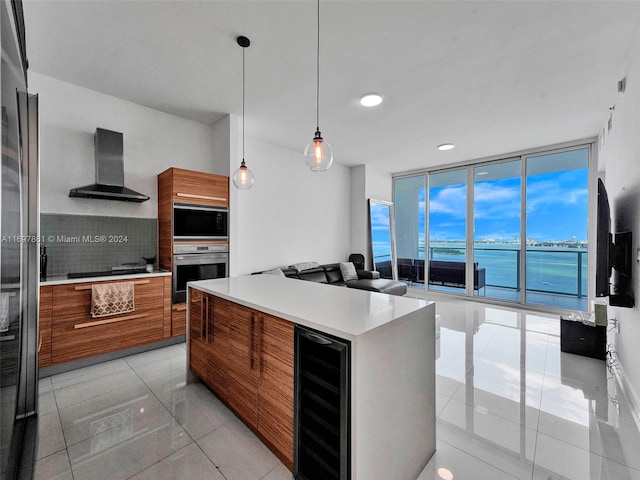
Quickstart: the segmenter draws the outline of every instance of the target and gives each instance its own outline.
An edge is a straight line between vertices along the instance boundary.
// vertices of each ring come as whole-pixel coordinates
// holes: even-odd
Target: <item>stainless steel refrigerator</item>
[[[0,174],[1,239],[0,250],[0,478],[10,480],[32,478],[34,474],[38,431],[37,409],[38,287],[39,274],[38,167],[38,131],[37,98],[27,93],[27,65],[21,0],[0,0],[1,68],[2,164]]]

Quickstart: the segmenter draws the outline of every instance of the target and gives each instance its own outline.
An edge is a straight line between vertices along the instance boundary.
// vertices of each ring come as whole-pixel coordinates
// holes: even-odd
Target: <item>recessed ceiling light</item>
[[[437,472],[439,477],[444,480],[452,480],[455,478],[454,477],[453,473],[449,470],[445,468],[439,468]]]
[[[446,144],[442,144],[437,147],[439,150],[444,151],[453,149],[455,146],[454,144],[450,143],[444,143]]]
[[[382,97],[380,94],[376,93],[369,93],[361,97],[360,101],[361,105],[368,107],[373,107],[378,105],[382,103]]]

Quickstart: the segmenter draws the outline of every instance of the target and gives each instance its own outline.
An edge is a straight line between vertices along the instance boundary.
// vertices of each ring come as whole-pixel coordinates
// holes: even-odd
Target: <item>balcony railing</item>
[[[587,250],[583,248],[539,247],[526,247],[526,284],[527,292],[569,296],[581,299],[587,297]],[[486,269],[486,286],[519,292],[521,288],[521,249],[493,245],[489,246],[475,246],[474,251],[474,261],[478,264],[477,267]],[[397,258],[398,278],[412,282],[424,283],[425,279],[424,258]],[[466,258],[466,249],[462,247],[449,247],[440,245],[428,247],[428,259],[460,262],[464,263]]]

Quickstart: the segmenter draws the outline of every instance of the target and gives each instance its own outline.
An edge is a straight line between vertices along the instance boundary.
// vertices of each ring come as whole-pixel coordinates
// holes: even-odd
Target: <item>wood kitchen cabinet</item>
[[[235,412],[237,416],[255,432],[290,469],[293,464],[293,422],[294,328],[292,323],[191,288],[189,309],[190,337],[190,369],[203,381]]]
[[[171,202],[228,207],[229,205],[229,177],[215,174],[176,168],[170,168],[158,175],[159,194],[161,189],[163,196],[169,197]]]
[[[204,324],[205,316],[204,310],[205,308],[205,295],[201,292],[192,290],[189,298],[190,304],[190,313],[189,336],[190,343],[189,356],[189,364],[194,374],[203,379],[207,380],[207,366],[208,362],[207,355],[206,339],[205,336],[206,328]]]
[[[261,313],[261,327],[260,376],[258,396],[258,422],[257,429],[263,439],[284,456],[288,460],[293,461],[293,442],[294,356],[294,327],[292,323],[273,316]]]
[[[186,303],[180,303],[172,305],[170,313],[171,317],[171,336],[186,335],[186,315],[187,307]],[[171,292],[168,293],[171,295]]]
[[[53,287],[49,286],[40,287],[39,313],[38,318],[39,337],[38,350],[38,361],[39,367],[47,367],[51,365],[52,335],[52,293]]]
[[[173,204],[177,203],[229,207],[229,177],[220,175],[177,168],[169,168],[158,175],[158,226],[159,248],[159,267],[172,271],[173,239]]]
[[[159,267],[173,272],[173,256],[174,250],[173,227],[173,203],[225,207],[229,207],[229,177],[220,175],[171,167],[158,175],[158,229],[159,251]],[[172,305],[171,312],[171,336],[186,335],[186,302]],[[228,242],[207,241],[202,243],[214,244],[221,243],[227,244]]]
[[[198,291],[192,291],[190,298],[190,326],[189,330],[190,344],[190,363],[192,371],[212,388],[222,400],[227,400],[228,362],[229,302],[219,298],[204,294]]]
[[[229,339],[228,356],[229,360],[228,389],[229,403],[231,407],[244,422],[253,427],[257,424],[257,413],[259,372],[257,362],[258,337],[257,339],[258,317],[257,312],[234,303],[231,307],[229,322]]]
[[[231,303],[219,297],[208,296],[208,337],[209,351],[207,375],[208,383],[217,393],[220,398],[224,401],[228,401],[229,355],[229,326]]]
[[[133,280],[114,280],[107,283],[130,281],[134,282],[135,311],[106,317],[94,318],[90,315],[92,282],[52,285],[51,365],[70,361],[133,347],[162,340],[165,334],[165,323],[164,318],[165,304],[164,300],[165,286],[164,277],[139,277]]]

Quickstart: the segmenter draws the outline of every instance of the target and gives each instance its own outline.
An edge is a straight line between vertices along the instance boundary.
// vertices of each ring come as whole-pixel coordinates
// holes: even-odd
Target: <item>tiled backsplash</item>
[[[46,246],[48,260],[47,275],[54,275],[72,273],[109,270],[113,267],[128,263],[145,263],[141,257],[152,257],[157,255],[157,220],[146,218],[116,217],[80,215],[48,214],[40,214],[41,246]]]

